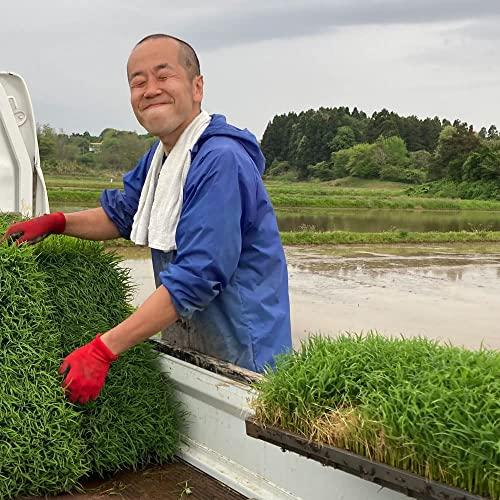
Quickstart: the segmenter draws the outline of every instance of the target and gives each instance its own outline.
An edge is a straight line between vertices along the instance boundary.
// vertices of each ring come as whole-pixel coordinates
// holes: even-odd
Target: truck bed
[[[123,471],[106,480],[91,480],[83,484],[84,492],[72,492],[55,496],[33,497],[24,497],[19,500],[94,500],[106,498],[121,499],[164,500],[243,500],[247,498],[224,485],[215,479],[180,459],[175,462],[161,466],[152,466],[140,471]]]

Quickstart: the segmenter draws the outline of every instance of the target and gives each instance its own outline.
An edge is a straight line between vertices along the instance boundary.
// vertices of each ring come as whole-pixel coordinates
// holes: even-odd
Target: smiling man
[[[97,397],[103,387],[110,365],[121,353],[181,319],[188,323],[189,347],[259,373],[267,365],[272,366],[274,356],[291,348],[287,269],[275,215],[262,180],[265,161],[255,137],[249,132],[227,124],[223,115],[208,115],[201,107],[204,84],[197,55],[189,44],[172,36],[158,34],[145,37],[132,50],[127,66],[132,108],[139,123],[159,140],[123,179],[125,190],[105,190],[102,195],[100,208],[67,214],[59,212],[12,225],[5,233],[19,243],[34,243],[50,234],[63,234],[93,240],[105,240],[123,236],[142,246],[150,246],[157,289],[131,316],[108,332],[98,333],[95,339],[67,356],[59,370],[66,375],[64,383],[71,401],[84,403]]]

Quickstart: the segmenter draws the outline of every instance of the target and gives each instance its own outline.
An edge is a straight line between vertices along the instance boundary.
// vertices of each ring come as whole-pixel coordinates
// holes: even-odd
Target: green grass
[[[324,193],[315,195],[291,194],[279,194],[271,190],[270,195],[273,206],[277,208],[289,207],[302,208],[337,208],[400,209],[447,210],[500,210],[500,202],[489,200],[466,200],[439,198],[413,198],[401,196],[376,196],[372,194],[359,196],[352,193],[333,194],[330,196]],[[93,206],[98,206],[101,193],[101,190],[70,188],[53,188],[48,191],[49,202],[57,204],[72,203],[86,203]],[[279,192],[284,191],[281,187]]]
[[[288,184],[290,185],[270,186],[266,186],[268,194],[272,197],[280,195],[301,195],[309,197],[325,196],[338,197],[347,197],[390,198],[406,196],[404,192],[400,190],[376,190],[360,188],[342,188],[330,186],[302,185]]]
[[[466,200],[439,198],[382,197],[370,196],[315,196],[278,194],[270,197],[274,207],[296,207],[339,208],[402,209],[445,210],[489,210],[500,211],[500,202],[488,200]]]
[[[92,175],[86,176],[77,174],[71,175],[62,175],[46,174],[44,178],[47,185],[52,184],[68,185],[73,186],[79,185],[86,186],[90,183],[108,183],[110,178],[114,178],[114,182],[122,182],[122,176],[117,174],[112,176],[106,175]]]
[[[299,231],[295,232],[280,232],[281,240],[284,245],[327,245],[384,244],[425,243],[469,243],[492,242],[500,242],[500,231],[423,232],[387,231],[375,233],[340,231],[327,231],[323,232],[309,231]],[[120,238],[103,242],[105,247],[131,247],[135,244],[128,240]]]
[[[119,266],[119,258],[98,243],[57,236],[52,236],[35,246],[9,246],[5,243],[0,245],[0,419],[0,498],[13,498],[19,495],[41,495],[68,490],[86,475],[111,473],[122,469],[169,461],[177,450],[183,423],[183,412],[175,399],[172,383],[156,367],[157,356],[148,344],[141,344],[123,354],[111,367],[105,387],[97,400],[85,406],[73,405],[66,401],[60,385],[62,380],[57,371],[63,357],[76,348],[91,340],[96,334],[105,332],[127,317],[132,311],[129,301],[131,291],[128,273]],[[13,218],[0,215],[0,235]]]
[[[375,244],[388,245],[392,244],[447,243],[463,243],[500,242],[500,231],[425,232],[386,231],[377,233],[338,231],[327,231],[323,232],[311,231],[299,231],[295,232],[280,232],[282,244],[290,246],[299,245],[336,245]],[[102,242],[105,248],[132,247],[136,245],[129,240],[119,238]]]
[[[398,191],[402,192],[409,187],[413,186],[411,184],[373,179],[364,179],[353,177],[347,177],[329,181],[318,181],[296,182],[285,181],[278,179],[269,178],[264,180],[267,186],[308,186],[312,188],[336,188],[334,189],[344,188],[363,189],[373,191],[377,191],[381,190],[388,191]]]
[[[500,241],[500,231],[425,232],[387,231],[376,233],[355,232],[343,231],[327,231],[323,232],[307,231],[300,231],[298,232],[281,232],[281,238],[283,245],[313,245],[336,244],[383,244],[406,243],[442,243],[447,242],[451,243],[458,242],[493,242]]]
[[[378,179],[365,179],[353,177],[345,177],[347,178],[342,178],[331,181],[331,184],[341,187],[360,188],[365,188],[375,190],[399,190],[407,188],[409,184],[397,182],[380,180]]]
[[[333,183],[302,182],[288,183],[282,181],[266,180],[266,186],[272,202],[276,208],[325,208],[402,209],[443,210],[500,210],[500,201],[490,200],[464,200],[453,198],[410,197],[405,194],[406,184],[350,178],[337,180]],[[93,177],[87,179],[79,178],[50,176],[46,179],[48,188],[49,202],[57,204],[87,204],[91,206],[98,206],[101,193],[103,189],[123,189],[122,180],[118,178],[111,184],[108,177],[97,178]]]
[[[92,206],[99,206],[99,202],[102,190],[93,190],[89,189],[87,190],[79,189],[56,188],[48,190],[49,203],[85,203],[92,204]]]
[[[92,189],[97,190],[117,188],[123,188],[122,176],[113,176],[113,182],[109,182],[111,177],[99,177],[81,178],[57,176],[45,176],[46,187],[50,190],[55,188],[74,189],[79,189],[83,190]]]
[[[265,425],[273,425],[296,433],[308,439],[347,449],[370,458],[470,492],[496,500],[500,499],[500,353],[493,351],[473,351],[442,345],[427,339],[390,339],[374,334],[362,335],[344,335],[336,339],[316,337],[304,342],[299,352],[279,357],[276,372],[267,372],[263,380],[256,385],[257,395],[253,403],[257,419]]]

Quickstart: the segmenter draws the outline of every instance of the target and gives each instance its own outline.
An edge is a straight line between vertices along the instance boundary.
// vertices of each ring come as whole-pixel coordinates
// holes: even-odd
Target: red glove
[[[26,243],[33,244],[42,240],[50,234],[63,234],[66,224],[66,219],[63,212],[57,212],[40,216],[26,221],[15,223],[10,226],[2,237],[2,241],[8,238],[17,244]]]
[[[65,375],[63,386],[67,392],[69,400],[74,403],[86,403],[97,398],[104,384],[111,362],[117,360],[118,356],[111,352],[108,347],[104,344],[98,334],[94,340],[70,353],[64,360],[59,369],[59,373]]]

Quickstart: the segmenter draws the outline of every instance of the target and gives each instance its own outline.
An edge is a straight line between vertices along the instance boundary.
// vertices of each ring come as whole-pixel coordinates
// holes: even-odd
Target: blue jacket
[[[179,316],[190,321],[199,335],[207,353],[251,370],[261,372],[267,364],[273,367],[273,356],[291,349],[291,339],[287,268],[274,211],[261,178],[265,165],[264,157],[254,136],[248,131],[227,124],[224,115],[213,115],[211,122],[191,151],[192,161],[184,188],[183,204],[176,235],[177,251],[166,253],[152,249],[153,266],[157,283],[166,286]],[[105,190],[101,197],[101,205],[123,237],[129,239],[142,188],[156,147],[155,143],[134,169],[124,175],[124,190]]]

